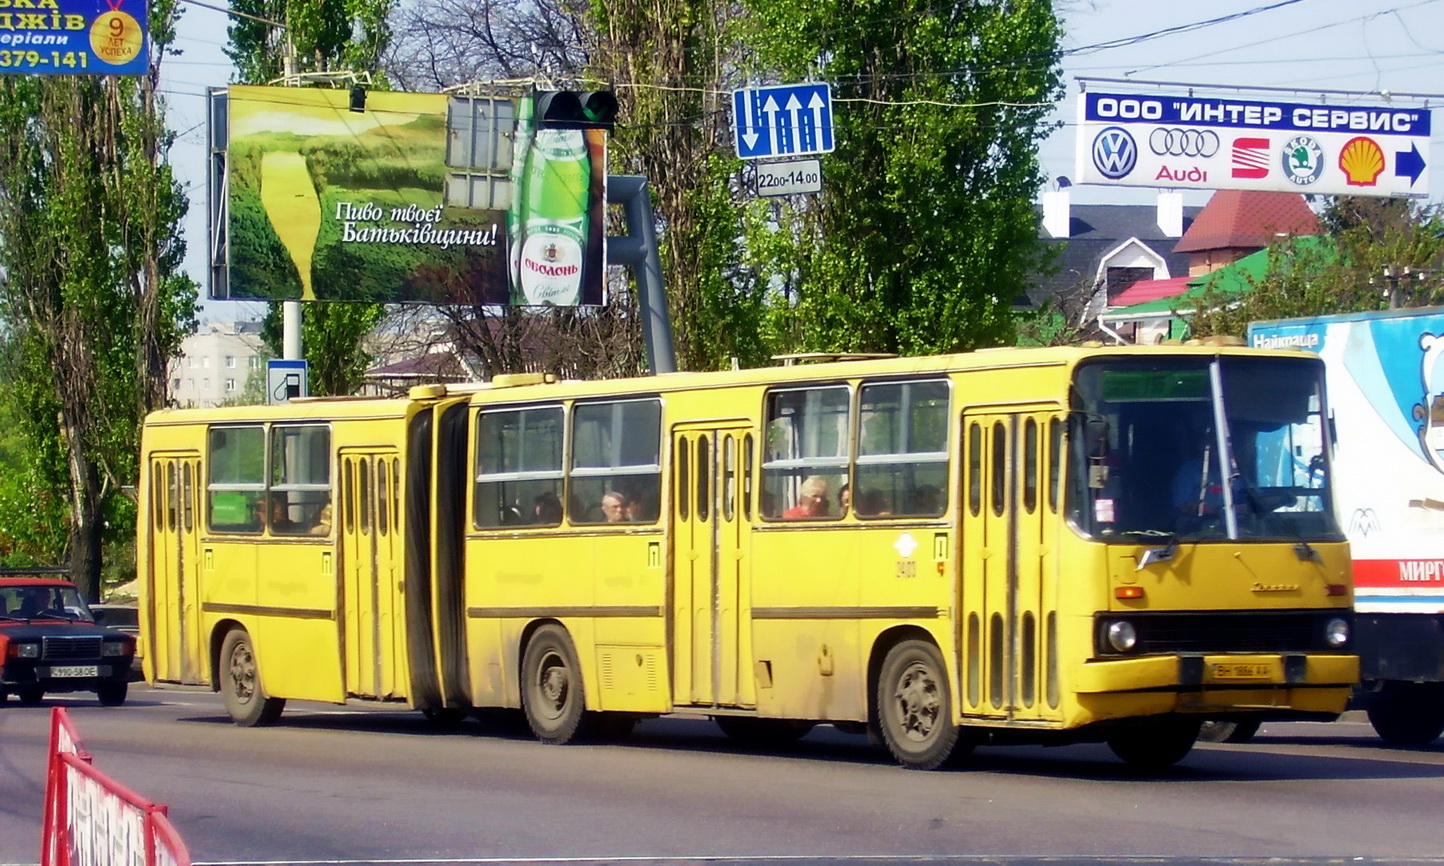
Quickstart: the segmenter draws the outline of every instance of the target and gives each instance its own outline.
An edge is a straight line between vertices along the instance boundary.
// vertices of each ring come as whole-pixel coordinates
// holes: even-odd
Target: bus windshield
[[[1089,537],[1137,542],[1157,538],[1193,541],[1232,540],[1341,540],[1332,512],[1321,365],[1312,359],[1175,357],[1166,359],[1103,359],[1077,368],[1072,399],[1072,451],[1068,506],[1074,524]]]

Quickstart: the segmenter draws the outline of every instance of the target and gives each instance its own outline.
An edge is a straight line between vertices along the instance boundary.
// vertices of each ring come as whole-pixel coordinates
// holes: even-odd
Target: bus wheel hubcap
[[[539,691],[545,702],[545,707],[552,716],[559,715],[567,701],[569,682],[568,672],[563,662],[555,656],[549,656],[542,665],[539,680]]]
[[[918,663],[908,667],[900,679],[895,696],[903,732],[912,740],[919,741],[927,739],[933,732],[938,716],[940,704],[936,685],[926,668]]]

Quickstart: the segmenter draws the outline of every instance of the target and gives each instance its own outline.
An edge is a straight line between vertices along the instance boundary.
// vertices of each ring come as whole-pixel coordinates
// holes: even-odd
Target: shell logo
[[[1345,144],[1340,153],[1338,165],[1345,174],[1348,185],[1373,186],[1384,169],[1385,160],[1382,148],[1372,139],[1363,136],[1354,138]]]

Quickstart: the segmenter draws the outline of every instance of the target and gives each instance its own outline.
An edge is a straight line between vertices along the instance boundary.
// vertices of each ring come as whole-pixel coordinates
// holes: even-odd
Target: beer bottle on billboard
[[[524,238],[524,217],[522,213],[525,190],[525,171],[527,157],[531,150],[533,103],[531,99],[518,99],[517,104],[516,132],[513,141],[513,152],[509,175],[511,183],[511,198],[507,214],[508,290],[511,304],[522,304],[519,274],[520,257]]]
[[[582,299],[583,260],[588,219],[588,198],[590,178],[590,157],[584,134],[581,130],[540,129],[536,131],[527,158],[523,181],[521,217],[523,236],[519,266],[520,300],[514,302],[529,305],[578,305]]]

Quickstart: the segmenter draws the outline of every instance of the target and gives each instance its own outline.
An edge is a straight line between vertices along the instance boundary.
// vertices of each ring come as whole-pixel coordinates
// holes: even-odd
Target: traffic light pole
[[[607,202],[623,205],[628,235],[608,237],[607,256],[608,264],[628,266],[633,269],[639,292],[639,306],[644,318],[644,342],[651,374],[677,372],[670,320],[663,283],[656,237],[654,217],[646,177],[609,175],[607,181]]]

